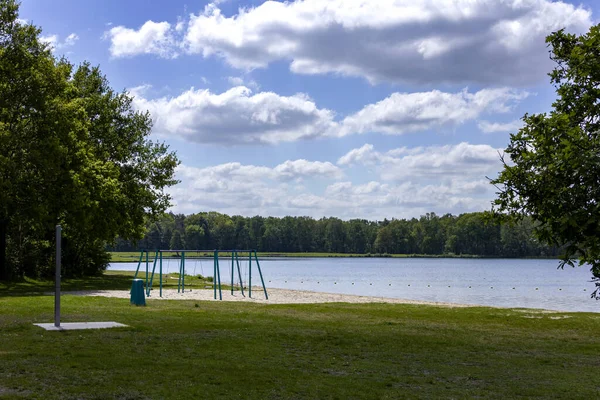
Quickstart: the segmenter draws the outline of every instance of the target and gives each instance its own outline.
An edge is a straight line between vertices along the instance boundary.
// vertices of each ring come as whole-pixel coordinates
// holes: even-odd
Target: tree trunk
[[[8,220],[4,219],[0,219],[0,281],[4,280],[8,280],[8,266],[6,258],[6,252],[8,224]]]

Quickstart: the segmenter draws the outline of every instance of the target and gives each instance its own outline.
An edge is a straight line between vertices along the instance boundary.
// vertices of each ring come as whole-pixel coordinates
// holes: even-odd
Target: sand
[[[252,289],[252,298],[248,297],[246,290],[246,296],[242,296],[240,292],[236,292],[232,296],[230,291],[222,291],[222,301],[239,301],[269,304],[306,304],[339,302],[348,303],[387,303],[432,305],[446,307],[474,307],[474,305],[457,304],[453,303],[420,301],[405,299],[350,295],[296,290],[278,289],[272,288],[267,290],[269,298],[267,301],[261,288]],[[177,293],[177,289],[164,289],[161,297],[159,297],[159,290],[152,290],[151,295],[148,299],[167,300],[186,300],[219,301],[214,299],[212,289],[199,289],[187,290],[183,293]],[[100,290],[95,291],[63,292],[66,294],[123,298],[129,298],[131,293],[127,290]]]

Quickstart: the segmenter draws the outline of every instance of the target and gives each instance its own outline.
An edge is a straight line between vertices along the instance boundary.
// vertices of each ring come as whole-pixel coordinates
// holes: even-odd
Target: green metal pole
[[[163,257],[163,253],[164,252],[160,251],[160,287],[159,296],[162,297],[162,275]]]
[[[249,285],[248,289],[250,299],[251,298],[252,290],[252,282],[251,278],[252,266],[251,268],[252,262],[252,252],[249,252]]]
[[[158,259],[158,250],[156,250],[155,257],[153,262],[153,266],[152,273],[150,279],[149,287],[147,289],[147,297],[151,296],[150,295],[150,291],[153,285],[153,279],[155,272],[156,267]]]
[[[256,251],[254,251],[255,258],[261,281],[263,288],[265,296],[265,299],[268,300],[268,296],[261,270],[258,259]]]
[[[217,258],[217,274],[218,278],[219,294],[219,299],[222,300],[222,291],[221,284],[220,273],[220,269],[218,261],[218,256]]]
[[[186,292],[185,291],[185,253],[186,252],[182,251],[182,289],[182,293]]]
[[[141,265],[141,263],[143,260],[144,251],[141,251],[140,256],[134,277],[133,279],[136,279]]]
[[[234,293],[234,255],[235,251],[232,251],[231,256],[231,295],[235,294]]]
[[[217,273],[217,263],[218,255],[217,250],[214,251],[213,260],[213,285],[214,297],[215,301],[217,297],[216,293]]]
[[[148,278],[149,270],[148,272],[149,262],[149,255],[147,249],[146,252],[146,289],[148,286]]]
[[[239,257],[236,251],[236,261],[238,273],[239,280],[241,291],[242,296],[244,296],[244,293],[243,282],[240,267],[239,261]]]
[[[180,293],[181,287],[181,274],[183,259],[183,257],[180,257],[179,273],[178,278],[178,293]]]

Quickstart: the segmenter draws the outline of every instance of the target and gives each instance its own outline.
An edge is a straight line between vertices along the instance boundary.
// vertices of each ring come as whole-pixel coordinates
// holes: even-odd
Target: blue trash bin
[[[143,285],[143,279],[134,279],[133,282],[131,292],[130,303],[139,306],[146,306],[145,297],[145,293]]]

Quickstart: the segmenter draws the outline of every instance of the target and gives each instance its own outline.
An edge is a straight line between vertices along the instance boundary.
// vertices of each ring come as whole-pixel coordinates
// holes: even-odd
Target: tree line
[[[514,224],[502,224],[481,212],[468,213],[457,216],[449,214],[439,216],[434,213],[428,213],[419,218],[372,221],[361,219],[343,220],[334,217],[317,219],[309,217],[255,217],[231,216],[215,212],[201,212],[189,215],[166,213],[154,222],[148,222],[144,238],[136,242],[119,239],[109,249],[116,251],[136,251],[144,249],[182,250],[239,249],[253,249],[263,252],[303,252],[369,254],[469,255],[507,257],[553,257],[559,254],[558,249],[540,243],[533,234],[534,224],[529,218]]]

